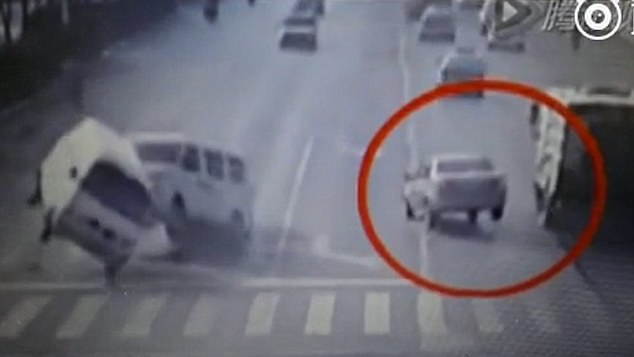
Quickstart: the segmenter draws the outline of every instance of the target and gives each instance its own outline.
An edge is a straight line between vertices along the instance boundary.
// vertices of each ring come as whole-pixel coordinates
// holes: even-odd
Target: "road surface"
[[[88,112],[121,132],[167,130],[239,147],[248,156],[249,172],[258,189],[254,243],[246,255],[240,256],[212,229],[193,238],[189,264],[175,265],[166,261],[135,260],[122,272],[122,290],[110,292],[102,287],[101,267],[85,254],[62,241],[53,241],[40,272],[28,272],[40,223],[37,214],[21,208],[33,184],[32,172],[57,137],[77,120],[70,103],[53,94],[34,100],[31,106],[4,119],[0,140],[2,173],[0,284],[0,352],[7,354],[86,356],[196,356],[225,355],[248,356],[374,355],[473,356],[518,355],[630,356],[634,323],[627,300],[634,287],[624,279],[596,288],[572,267],[547,284],[524,295],[495,300],[453,299],[417,289],[395,275],[374,253],[361,228],[355,206],[358,167],[366,145],[379,126],[405,101],[434,86],[438,61],[450,46],[416,42],[416,26],[404,21],[401,4],[394,1],[331,1],[319,29],[319,51],[313,56],[278,52],[278,26],[291,7],[290,0],[261,1],[252,9],[244,1],[223,2],[217,23],[206,23],[197,3],[186,4],[160,25],[107,49],[90,67],[84,102]],[[414,115],[410,122],[395,132],[380,153],[371,182],[371,206],[377,228],[392,251],[408,268],[449,284],[482,288],[508,284],[541,271],[565,254],[554,237],[535,226],[531,186],[532,156],[527,124],[528,103],[517,98],[488,94],[483,101],[448,99]],[[412,152],[423,158],[437,152],[466,150],[488,154],[509,173],[511,188],[505,220],[494,226],[484,214],[477,228],[464,224],[464,217],[445,217],[436,231],[427,232],[422,225],[407,223],[400,194],[404,170]],[[547,87],[601,81],[634,83],[626,58],[633,58],[634,48],[619,40],[585,46],[580,53],[573,53],[565,36],[532,32],[525,54],[486,53],[491,75]],[[478,34],[475,12],[461,13],[458,43],[486,47]],[[631,258],[619,267],[632,267]]]

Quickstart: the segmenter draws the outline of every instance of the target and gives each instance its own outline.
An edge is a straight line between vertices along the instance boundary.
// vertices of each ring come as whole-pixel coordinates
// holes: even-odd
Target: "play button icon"
[[[495,0],[493,15],[492,27],[493,33],[501,35],[514,35],[528,31],[533,26],[538,22],[541,17],[541,9],[534,0]]]

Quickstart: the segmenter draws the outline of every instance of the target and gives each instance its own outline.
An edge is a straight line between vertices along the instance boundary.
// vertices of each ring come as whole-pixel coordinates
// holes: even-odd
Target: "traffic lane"
[[[315,269],[311,275],[331,275],[323,270],[338,264],[346,269],[334,274],[354,275],[363,274],[386,274],[379,263],[360,226],[356,202],[356,182],[362,155],[375,132],[402,103],[402,79],[398,62],[398,46],[401,29],[399,22],[402,15],[398,5],[387,2],[368,5],[350,2],[340,4],[330,9],[321,27],[320,48],[315,57],[315,67],[310,69],[318,71],[317,80],[309,86],[312,100],[304,115],[314,141],[292,223],[294,235],[288,237],[289,247],[304,239],[303,247],[324,260],[320,269]],[[397,140],[394,144],[385,148],[380,159],[389,163],[378,168],[372,189],[373,197],[382,226],[394,227],[388,241],[410,261],[415,259],[412,239],[408,241],[400,205],[400,181],[406,155],[404,143]],[[347,27],[351,15],[360,19]]]

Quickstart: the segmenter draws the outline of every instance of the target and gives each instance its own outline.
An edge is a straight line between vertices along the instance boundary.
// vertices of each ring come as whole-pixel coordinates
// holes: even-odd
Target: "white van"
[[[182,135],[173,133],[134,133],[129,136],[135,147],[152,184],[152,194],[157,208],[166,222],[170,222],[169,226],[171,230],[189,222],[218,223],[229,226],[232,230],[232,234],[246,241],[250,238],[253,223],[254,187],[247,175],[246,166],[243,156],[232,150],[221,149],[219,145],[191,140]]]
[[[107,127],[92,119],[85,119],[59,139],[39,169],[37,188],[34,202],[43,208],[45,224],[41,237],[43,243],[47,243],[52,235],[70,240],[103,262],[108,281],[112,282],[120,268],[127,262],[140,241],[151,241],[162,224],[152,214],[152,205],[148,180],[132,144]]]

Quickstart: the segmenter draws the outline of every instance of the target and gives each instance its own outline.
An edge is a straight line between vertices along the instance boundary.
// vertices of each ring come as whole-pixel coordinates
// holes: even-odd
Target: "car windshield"
[[[143,143],[135,145],[140,158],[143,162],[154,163],[166,163],[175,164],[177,163],[181,148],[181,144],[165,143]]]
[[[493,170],[493,165],[489,160],[485,159],[459,159],[454,160],[449,160],[441,161],[437,163],[437,172],[442,174],[453,173],[464,173],[482,171],[489,171]]]
[[[128,176],[117,166],[109,162],[103,161],[98,161],[92,167],[89,172],[83,179],[81,185],[82,189],[100,202],[103,206],[111,209],[126,218],[134,222],[140,223],[144,220],[151,205],[150,197],[144,185],[136,179]]]

